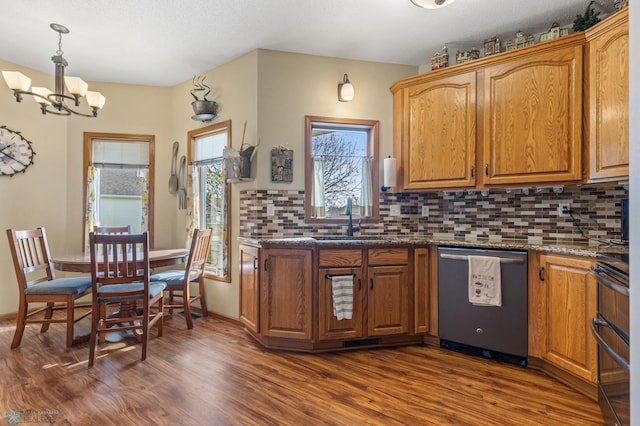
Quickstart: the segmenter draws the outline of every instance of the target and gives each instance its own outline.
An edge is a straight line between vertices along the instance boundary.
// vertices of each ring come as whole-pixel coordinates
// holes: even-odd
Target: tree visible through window
[[[352,215],[366,220],[377,220],[378,214],[377,204],[378,193],[374,190],[377,186],[377,156],[378,122],[368,120],[338,119],[308,116],[306,126],[306,183],[305,188],[307,221],[322,220],[342,221],[346,219],[345,212],[348,198],[351,198],[353,206]]]

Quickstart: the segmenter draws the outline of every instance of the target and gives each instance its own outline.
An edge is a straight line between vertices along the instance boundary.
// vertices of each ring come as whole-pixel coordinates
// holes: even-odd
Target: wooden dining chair
[[[11,345],[12,349],[17,348],[21,343],[25,328],[27,323],[41,323],[41,333],[46,332],[51,323],[66,323],[66,350],[70,348],[74,341],[74,324],[91,313],[89,309],[75,317],[76,308],[89,308],[90,304],[76,304],[77,299],[89,293],[91,289],[91,280],[90,276],[65,278],[56,278],[50,259],[50,254],[45,229],[41,227],[33,230],[19,230],[7,229],[7,233],[19,289],[19,304],[16,329]],[[53,313],[58,310],[66,310],[66,318],[53,318]],[[47,304],[30,312],[29,303],[42,303]]]
[[[212,233],[212,229],[196,229],[193,234],[191,244],[189,256],[184,270],[167,270],[151,276],[151,282],[159,281],[167,284],[166,290],[169,294],[165,299],[164,308],[169,310],[171,316],[174,308],[182,308],[188,329],[193,329],[193,321],[191,313],[191,304],[199,300],[201,309],[202,316],[208,316],[205,293],[204,282],[204,272],[209,250]],[[192,295],[190,288],[191,283],[198,283],[198,294]]]
[[[92,232],[99,234],[131,234],[131,225],[121,226],[101,226],[95,225]]]
[[[89,234],[90,246],[92,297],[93,308],[88,367],[92,367],[95,361],[97,341],[103,342],[106,333],[131,331],[139,337],[142,343],[142,361],[146,359],[147,346],[151,327],[157,323],[157,334],[162,337],[163,291],[166,286],[164,282],[157,281],[150,284],[149,275],[149,257],[148,234],[99,234],[93,232]],[[118,312],[108,312],[108,308],[115,305],[119,307]]]

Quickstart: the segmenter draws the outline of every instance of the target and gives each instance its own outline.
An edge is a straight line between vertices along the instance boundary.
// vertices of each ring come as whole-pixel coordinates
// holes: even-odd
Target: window
[[[140,135],[97,133],[84,133],[84,165],[83,169],[84,207],[84,246],[88,246],[88,235],[93,229],[93,225],[108,226],[131,226],[132,233],[149,232],[149,244],[153,247],[154,144],[156,138],[152,135]]]
[[[379,122],[371,120],[347,119],[307,116],[305,134],[306,150],[305,167],[305,214],[307,222],[323,222],[342,223],[347,220],[346,211],[348,199],[352,200],[352,216],[366,222],[377,222],[379,217],[378,210],[378,134]]]
[[[192,219],[190,228],[212,229],[212,235],[205,273],[207,277],[230,282],[229,266],[230,240],[230,196],[229,185],[226,181],[226,172],[223,157],[225,148],[230,147],[231,133],[231,121],[226,121],[188,132],[189,147],[188,151],[191,179],[191,192],[192,202],[188,213]]]

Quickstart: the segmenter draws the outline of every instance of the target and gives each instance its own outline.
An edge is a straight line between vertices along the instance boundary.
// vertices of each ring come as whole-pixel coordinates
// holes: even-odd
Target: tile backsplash
[[[592,187],[564,187],[561,193],[554,193],[551,188],[543,188],[538,192],[532,187],[527,195],[521,190],[492,189],[485,196],[478,191],[466,191],[439,193],[380,193],[380,222],[376,224],[362,224],[358,235],[380,235],[434,238],[440,240],[457,239],[495,241],[517,239],[526,241],[531,244],[582,243],[599,244],[599,240],[619,240],[621,235],[620,224],[620,200],[629,196],[626,188],[615,186],[596,186]],[[331,224],[304,224],[304,190],[245,190],[240,192],[240,236],[259,238],[274,238],[308,236],[323,234],[346,234],[346,226]],[[559,203],[570,203],[573,217],[560,217],[557,212]],[[391,205],[400,205],[401,215],[390,216]],[[268,204],[273,204],[274,215],[267,215]],[[422,216],[422,206],[428,206],[428,216]]]

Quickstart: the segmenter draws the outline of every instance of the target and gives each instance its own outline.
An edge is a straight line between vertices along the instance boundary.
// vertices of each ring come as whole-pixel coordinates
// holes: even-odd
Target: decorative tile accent
[[[487,197],[476,191],[439,193],[380,193],[380,222],[376,224],[363,224],[358,235],[384,235],[398,237],[434,238],[440,240],[454,240],[499,242],[503,240],[522,240],[534,244],[545,244],[588,243],[594,245],[600,244],[599,240],[619,240],[621,236],[620,223],[620,200],[629,196],[625,188],[613,186],[593,187],[565,187],[562,193],[553,193],[549,187],[540,193],[524,194],[519,190],[507,191],[503,189],[490,190]],[[328,234],[346,234],[346,227],[334,224],[304,224],[304,190],[246,190],[240,192],[240,236],[258,238],[276,238],[310,236]],[[573,217],[559,217],[557,213],[558,203],[571,203]],[[401,205],[401,216],[389,216],[390,204]],[[268,203],[274,203],[275,216],[266,216]],[[423,205],[429,206],[429,217],[422,217],[420,213]]]

